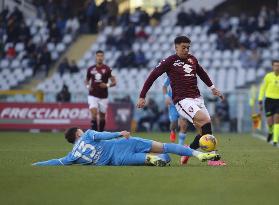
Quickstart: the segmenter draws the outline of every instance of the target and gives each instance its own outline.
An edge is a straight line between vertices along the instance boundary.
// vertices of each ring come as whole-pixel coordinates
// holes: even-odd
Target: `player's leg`
[[[268,116],[266,117],[267,121],[268,129],[267,142],[270,142],[272,139],[274,131],[274,116],[272,115],[270,116]]]
[[[92,96],[88,96],[88,102],[91,115],[91,129],[96,130],[98,130],[97,117],[98,111],[97,107],[98,109],[98,105],[97,98],[96,98]]]
[[[170,153],[175,154],[181,156],[193,156],[197,158],[201,161],[214,160],[218,160],[220,159],[220,155],[213,153],[203,153],[199,151],[194,150],[188,147],[183,146],[178,144],[168,143],[164,143],[153,141],[152,143],[152,147],[150,151],[153,153]]]
[[[275,146],[277,146],[279,138],[279,100],[275,100],[274,105],[274,125],[273,138],[273,142]]]
[[[169,111],[170,127],[170,140],[171,142],[175,142],[176,138],[176,133],[177,125],[178,117],[176,109],[174,105],[169,105]]]
[[[202,99],[185,99],[180,101],[176,104],[176,106],[177,110],[181,116],[185,118],[189,121],[194,124],[197,129],[200,130],[200,134],[197,135],[194,140],[190,145],[190,148],[194,149],[198,149],[199,147],[199,139],[200,139],[202,135],[208,134],[212,134],[211,123],[210,117],[205,107]]]
[[[100,109],[99,116],[99,130],[100,132],[104,131],[105,126],[106,122],[106,113],[108,105],[108,99],[101,99],[99,103],[99,111]]]
[[[179,118],[178,123],[179,121],[179,143],[177,144],[184,145],[185,140],[186,138],[186,134],[188,125],[187,120],[183,118]]]
[[[171,161],[170,157],[168,154],[164,154],[146,153],[133,153],[125,156],[125,158],[122,163],[121,165],[127,166],[132,165],[147,165],[160,166],[164,166]]]
[[[270,142],[272,140],[274,128],[274,114],[275,114],[272,109],[272,104],[271,99],[266,99],[264,104],[265,108],[265,113],[267,121],[268,129],[267,142]]]

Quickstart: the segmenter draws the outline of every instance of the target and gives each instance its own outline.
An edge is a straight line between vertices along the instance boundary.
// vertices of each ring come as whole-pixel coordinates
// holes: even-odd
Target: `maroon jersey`
[[[103,65],[97,67],[96,65],[92,66],[87,69],[87,74],[86,78],[89,83],[90,88],[89,89],[89,95],[100,98],[107,98],[108,96],[108,89],[106,88],[102,88],[100,87],[100,83],[108,83],[109,78],[112,76],[111,73],[111,69],[107,66],[103,64]]]
[[[194,56],[189,54],[187,59],[182,59],[177,55],[173,55],[160,62],[158,66],[151,72],[144,85],[140,94],[140,98],[145,98],[146,94],[152,85],[155,80],[164,73],[166,73],[170,80],[170,85],[173,93],[172,98],[174,103],[176,103],[183,99],[188,98],[195,98],[200,97],[200,92],[198,88],[197,81],[197,74],[203,82],[209,87],[213,85],[208,75],[204,70],[199,64],[197,60]]]

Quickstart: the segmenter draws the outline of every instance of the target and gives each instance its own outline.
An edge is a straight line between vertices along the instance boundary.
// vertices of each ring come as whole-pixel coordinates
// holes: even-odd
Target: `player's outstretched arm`
[[[146,80],[140,93],[140,95],[137,103],[137,107],[139,108],[143,108],[145,105],[145,98],[147,93],[155,80],[165,72],[167,71],[168,67],[168,62],[164,60],[165,61],[160,62],[158,66],[151,72]]]
[[[126,131],[116,132],[100,132],[92,131],[91,130],[90,135],[92,135],[93,140],[108,140],[116,138],[121,137],[129,138],[130,136],[130,132]]]
[[[65,157],[63,158],[57,159],[53,159],[45,161],[37,162],[32,164],[32,166],[58,166],[71,165],[72,163],[71,161],[67,160],[67,158]]]

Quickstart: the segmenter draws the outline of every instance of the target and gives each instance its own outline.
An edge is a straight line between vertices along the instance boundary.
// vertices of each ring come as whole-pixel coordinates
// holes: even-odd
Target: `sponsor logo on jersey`
[[[194,60],[191,58],[189,58],[187,59],[189,63],[193,65],[194,64]]]
[[[192,113],[194,110],[192,106],[191,105],[188,109],[188,111]]]
[[[191,65],[187,64],[186,64],[182,67],[184,68],[184,72],[187,73],[183,76],[195,76],[195,74],[191,74],[191,73],[193,70]]]

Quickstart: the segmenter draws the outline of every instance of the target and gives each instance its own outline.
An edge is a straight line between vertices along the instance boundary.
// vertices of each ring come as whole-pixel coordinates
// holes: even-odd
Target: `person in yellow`
[[[269,130],[267,140],[269,143],[271,140],[273,134],[273,146],[277,146],[279,138],[279,60],[274,60],[273,59],[272,64],[273,71],[266,74],[261,85],[260,90],[259,96],[258,98],[260,111],[262,112],[263,108],[263,99],[265,98],[264,104],[265,112],[267,119],[268,128]]]

